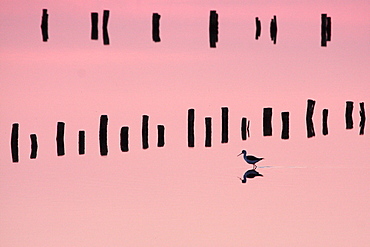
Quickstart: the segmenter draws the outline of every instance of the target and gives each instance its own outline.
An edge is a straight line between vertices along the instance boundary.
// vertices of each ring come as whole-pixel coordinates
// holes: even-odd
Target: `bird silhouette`
[[[245,183],[247,182],[247,178],[251,178],[250,179],[255,177],[258,176],[264,176],[255,170],[256,169],[252,169],[247,171],[246,171],[243,176],[243,179],[239,177],[238,178],[242,181],[240,182]]]
[[[254,164],[256,163],[265,158],[259,158],[251,155],[247,155],[247,151],[246,150],[242,150],[242,152],[238,155],[236,156],[240,156],[242,153],[244,159],[248,164],[252,164],[253,165],[253,169],[255,169],[258,167]]]

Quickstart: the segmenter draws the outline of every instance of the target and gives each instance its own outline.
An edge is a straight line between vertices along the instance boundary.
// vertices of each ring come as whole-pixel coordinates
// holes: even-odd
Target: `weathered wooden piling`
[[[78,136],[78,148],[79,146],[78,151],[79,155],[84,155],[85,153],[85,132],[84,130],[80,130]]]
[[[194,116],[195,110],[193,109],[188,109],[188,147],[194,147],[194,128],[195,114]]]
[[[205,147],[211,147],[212,145],[212,118],[210,117],[206,117],[205,120],[205,130],[206,128],[205,135]]]
[[[13,123],[12,127],[11,138],[11,146],[12,160],[14,163],[19,162],[19,148],[18,144],[19,132],[19,123]]]
[[[160,36],[160,29],[159,31],[160,23],[160,18],[161,16],[157,13],[153,13],[152,18],[152,38],[154,42],[159,42],[161,41]]]
[[[315,136],[314,126],[312,118],[313,117],[315,102],[314,100],[309,99],[307,102],[306,122],[307,132],[307,137],[310,138],[314,136]]]
[[[128,126],[124,126],[121,128],[120,135],[120,141],[121,151],[124,152],[128,152],[129,150],[129,128]]]
[[[31,144],[31,148],[30,159],[36,159],[37,155],[38,148],[37,135],[35,134],[31,134],[30,136]]]
[[[58,156],[62,156],[65,155],[64,137],[65,127],[65,123],[63,122],[58,122],[57,125],[57,133],[56,137],[57,147],[57,154]]]
[[[256,31],[255,35],[255,39],[258,40],[261,34],[261,22],[258,17],[255,17]]]
[[[247,119],[246,117],[242,117],[241,124],[241,136],[242,140],[247,140],[247,135],[249,138],[249,120],[247,125]]]
[[[43,9],[42,19],[41,23],[41,27],[43,42],[47,42],[49,38],[48,31],[48,16],[49,16],[47,12],[47,9]]]
[[[218,15],[216,11],[211,9],[210,14],[209,30],[210,46],[212,48],[216,48],[216,44],[218,41]]]
[[[365,123],[366,119],[365,112],[364,102],[360,102],[359,105],[360,103],[360,122],[359,124],[360,130],[359,134],[362,135],[364,135]]]
[[[263,136],[272,136],[272,108],[264,108],[263,111]]]
[[[222,107],[222,134],[221,143],[228,143],[228,120],[229,116],[228,116],[229,111],[228,107]]]
[[[103,41],[104,45],[109,45],[110,43],[109,39],[108,28],[107,29],[109,16],[110,11],[108,10],[104,10],[103,15]]]
[[[353,129],[353,120],[352,116],[354,104],[355,103],[351,101],[347,101],[346,104],[346,110],[345,114],[346,124],[346,129]]]
[[[281,113],[282,121],[282,128],[281,139],[289,139],[289,112],[283,112]]]
[[[324,14],[321,14],[321,46],[326,48],[328,40],[329,41],[331,41],[331,17],[328,17],[326,13],[322,13]]]
[[[108,116],[106,115],[101,115],[100,120],[99,138],[100,146],[100,155],[103,156],[107,156],[108,152],[108,148],[107,137],[108,136],[107,132],[108,126]]]
[[[277,22],[275,14],[272,20],[271,18],[270,27],[270,37],[274,44],[276,44],[277,36]]]
[[[91,15],[91,39],[94,40],[98,40],[98,13],[96,12],[92,12]]]
[[[322,116],[322,134],[324,135],[328,135],[328,109],[323,109]]]
[[[149,116],[145,115],[143,115],[142,118],[142,148],[145,149],[149,148],[148,137],[148,131],[149,133],[148,126]]]
[[[327,22],[326,31],[327,41],[331,41],[331,17],[327,17]]]
[[[157,147],[164,147],[165,143],[165,129],[164,125],[159,125],[157,126],[158,134],[158,138]]]

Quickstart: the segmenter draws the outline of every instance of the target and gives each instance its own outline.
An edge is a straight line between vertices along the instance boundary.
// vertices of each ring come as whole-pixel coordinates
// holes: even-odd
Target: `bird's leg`
[[[257,167],[254,163],[253,166],[254,171]]]

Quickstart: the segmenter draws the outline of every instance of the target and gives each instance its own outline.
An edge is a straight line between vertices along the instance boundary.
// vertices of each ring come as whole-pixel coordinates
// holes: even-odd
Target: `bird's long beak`
[[[237,155],[237,157],[241,155],[243,153],[241,153]]]

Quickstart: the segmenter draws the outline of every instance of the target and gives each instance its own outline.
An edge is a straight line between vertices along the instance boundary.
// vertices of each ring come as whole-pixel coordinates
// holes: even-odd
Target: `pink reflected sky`
[[[367,113],[370,102],[369,42],[370,8],[368,1],[236,1],[30,1],[1,1],[0,16],[0,84],[0,197],[0,246],[279,246],[370,246],[369,136],[367,127],[363,136],[359,135],[359,102],[364,102]],[[238,155],[242,149],[264,158],[257,170],[264,175],[242,184],[238,178],[251,168]],[[108,132],[109,154],[105,157],[99,156],[99,116],[106,113],[109,118]],[[217,10],[219,17],[219,41],[216,49],[209,48],[208,30],[209,10]],[[332,40],[326,48],[320,47],[320,13],[327,13],[332,19]],[[316,136],[307,140],[305,122],[306,106],[308,98],[316,100],[314,119]],[[21,162],[12,164],[10,146],[11,125],[16,122],[20,124],[19,150]],[[55,138],[57,121],[66,122],[65,146],[67,155],[57,158]],[[262,137],[262,113],[264,107],[273,107],[273,137]],[[195,109],[195,148],[187,148],[187,111],[190,107]],[[151,41],[151,16],[154,11],[161,14],[161,43]],[[229,106],[229,143],[221,144],[221,109]],[[149,115],[149,150],[141,149],[141,118],[143,114]],[[130,126],[130,152],[122,153],[119,146],[119,131],[122,126]],[[110,9],[109,30],[110,46],[103,45],[101,28],[103,9]],[[345,103],[348,99],[354,102],[354,130],[345,130]],[[212,148],[204,148],[204,117],[213,117]],[[290,140],[280,140],[282,111],[290,111]],[[99,12],[99,41],[90,40],[90,12]],[[42,42],[40,26],[43,7],[49,12],[49,42]],[[240,120],[246,116],[251,122],[251,136],[246,142],[240,139]],[[164,148],[156,148],[156,127],[159,123],[166,126],[166,144]],[[269,24],[273,14],[277,16],[278,29],[277,44],[273,45],[269,36]],[[86,155],[78,156],[77,136],[80,129],[86,130]],[[39,146],[37,160],[30,159],[30,133],[37,133]],[[321,135],[321,115],[324,108],[329,109],[329,136]],[[262,35],[258,41],[254,40],[256,15],[262,21]]]

